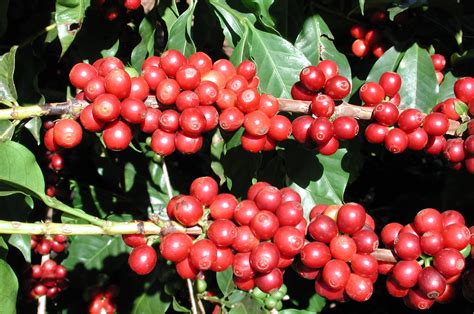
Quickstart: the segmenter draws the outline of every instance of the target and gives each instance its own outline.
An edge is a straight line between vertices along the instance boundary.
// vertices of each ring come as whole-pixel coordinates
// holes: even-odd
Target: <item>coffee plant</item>
[[[436,313],[472,313],[474,298],[472,186],[474,170],[474,4],[469,1],[420,1],[186,0],[21,0],[0,2],[0,313],[281,313],[402,313],[424,309]]]

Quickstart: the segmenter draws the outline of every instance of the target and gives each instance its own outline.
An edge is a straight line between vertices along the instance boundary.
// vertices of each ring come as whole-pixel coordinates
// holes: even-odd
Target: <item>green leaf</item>
[[[238,66],[241,62],[249,58],[250,54],[249,49],[249,31],[248,27],[245,27],[245,30],[243,35],[241,39],[233,51],[230,60],[234,65],[234,66]]]
[[[173,24],[175,23],[179,16],[178,8],[177,8],[175,0],[161,0],[159,3],[158,7],[158,11],[159,15],[163,20],[165,23],[169,34],[169,32]]]
[[[455,98],[454,89],[454,83],[455,83],[457,79],[453,74],[452,72],[449,72],[444,75],[444,79],[439,87],[439,91],[436,103],[439,103],[447,99],[451,98]]]
[[[0,281],[3,283],[0,286],[0,294],[1,312],[10,314],[11,313],[16,313],[16,309],[18,286],[18,280],[14,272],[7,262],[0,258]]]
[[[461,124],[460,125],[457,129],[456,128],[455,135],[459,137],[463,135],[463,133],[467,130],[468,124],[468,122],[465,122]]]
[[[25,126],[27,129],[32,135],[36,141],[39,146],[41,142],[40,133],[42,125],[42,123],[41,118],[37,117],[35,117],[31,119],[25,124]]]
[[[269,11],[274,1],[275,0],[243,0],[242,3],[247,7],[253,10],[255,14],[261,22],[262,24],[271,29],[275,28],[275,23]]]
[[[458,115],[462,116],[468,112],[469,107],[464,102],[460,101],[456,101],[454,102],[455,108],[455,110]]]
[[[176,21],[171,28],[169,32],[169,37],[166,49],[175,49],[181,52],[187,57],[196,52],[196,48],[193,40],[191,31],[193,22],[193,16],[195,8],[196,8],[197,0],[193,0],[189,6],[179,17]]]
[[[359,0],[359,4],[360,10],[362,15],[364,15],[365,0]]]
[[[0,37],[5,33],[7,26],[8,22],[8,18],[7,14],[8,12],[9,0],[2,0],[4,1],[0,1]]]
[[[173,310],[175,310],[177,312],[186,313],[190,313],[191,311],[191,310],[185,307],[178,303],[178,302],[174,296],[172,304]]]
[[[252,14],[247,14],[237,11],[233,9],[227,4],[225,0],[209,0],[209,3],[213,6],[214,11],[218,18],[222,28],[225,37],[229,46],[235,48],[241,38],[243,37],[247,23],[251,23],[253,25],[256,21],[256,17]]]
[[[400,75],[402,79],[402,85],[399,92],[401,100],[400,107],[401,109],[410,108],[416,108],[425,113],[429,112],[435,104],[437,98],[438,88],[437,80],[433,64],[427,51],[416,44],[413,44],[405,53],[397,71]]]
[[[326,304],[326,299],[323,297],[317,294],[313,294],[313,295],[309,300],[309,304],[307,308],[307,310],[318,313],[321,312]]]
[[[17,98],[17,94],[14,81],[15,61],[15,57],[18,46],[13,46],[8,53],[3,54],[0,58],[0,103],[4,103],[6,105],[12,106],[11,102],[15,102]]]
[[[7,244],[6,243],[4,239],[5,236],[0,236],[0,259],[6,259],[8,253],[8,249],[9,249]]]
[[[35,156],[24,146],[16,142],[7,141],[7,142],[0,143],[0,164],[2,165],[0,168],[0,182],[10,186],[14,191],[31,192],[37,195],[44,195],[45,185],[43,175],[40,168],[36,162]]]
[[[225,271],[216,273],[216,278],[218,286],[220,290],[223,294],[225,296],[229,295],[230,293],[234,291],[236,287],[233,281],[233,272],[232,267],[228,267]]]
[[[219,128],[217,128],[212,138],[211,145],[211,156],[212,160],[211,163],[211,167],[214,172],[220,179],[220,186],[224,183],[226,179],[224,173],[224,169],[222,164],[220,160],[224,149],[224,140],[222,136]]]
[[[140,72],[143,63],[146,57],[154,55],[155,32],[156,28],[155,27],[156,19],[149,15],[141,21],[139,28],[139,33],[141,37],[141,41],[133,50],[131,54],[131,64],[136,70]]]
[[[140,296],[136,298],[133,304],[132,314],[153,313],[166,313],[171,303],[168,296],[163,293],[163,289],[162,285],[155,277],[153,282],[145,288],[143,292]]]
[[[398,67],[401,60],[405,53],[397,51],[395,47],[392,47],[383,54],[375,63],[372,67],[367,77],[366,82],[378,82],[381,76],[384,72],[395,71]]]
[[[87,270],[96,269],[102,269],[104,265],[104,260],[109,257],[117,256],[122,253],[128,253],[132,250],[124,244],[120,236],[76,236],[73,240],[68,249],[69,254],[62,264],[69,270],[73,270],[76,265],[82,264]]]
[[[320,60],[321,54],[321,50],[326,49],[322,46],[321,39],[324,36],[330,39],[334,39],[334,38],[329,28],[320,15],[316,14],[309,17],[304,21],[303,27],[297,38],[295,42],[295,47],[301,51],[312,64],[318,64]]]
[[[257,74],[261,79],[260,88],[262,92],[271,94],[279,98],[291,98],[291,88],[294,83],[299,80],[299,73],[301,69],[311,64],[300,50],[296,49],[290,42],[276,35],[256,29],[252,26],[250,29],[250,54],[257,66]]]
[[[129,162],[125,164],[124,171],[124,184],[125,192],[129,192],[132,188],[135,182],[136,175],[137,173],[135,168],[133,164]]]
[[[342,204],[345,189],[349,180],[351,172],[354,170],[350,168],[350,164],[354,164],[357,162],[346,159],[354,152],[348,153],[346,148],[339,149],[334,155],[328,156],[320,155],[313,151],[307,151],[300,145],[293,141],[289,141],[283,144],[284,149],[282,155],[285,161],[287,175],[292,187],[296,189],[302,197],[302,204],[306,211],[307,211],[316,204]]]
[[[101,50],[101,55],[103,58],[108,57],[112,57],[116,55],[118,51],[120,45],[120,41],[118,38],[117,40],[110,48]]]
[[[7,120],[0,120],[0,142],[4,142],[9,141],[11,140],[14,134],[15,128],[15,126],[11,121]]]
[[[22,254],[25,259],[26,262],[31,263],[31,236],[29,235],[18,234],[14,234],[9,237],[8,243],[13,246],[17,248]]]
[[[233,304],[235,306],[227,313],[232,314],[251,314],[262,313],[263,311],[263,303],[253,298],[248,294],[247,294],[245,298],[240,302]]]
[[[58,34],[62,49],[61,58],[68,49],[72,43],[76,35],[81,28],[85,17],[85,12],[87,8],[90,4],[90,0],[56,0],[56,6],[55,21],[57,25]]]

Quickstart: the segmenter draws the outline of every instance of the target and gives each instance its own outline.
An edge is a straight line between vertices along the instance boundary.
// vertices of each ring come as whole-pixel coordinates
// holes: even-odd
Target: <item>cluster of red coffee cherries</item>
[[[377,29],[368,29],[360,24],[356,24],[351,27],[350,32],[351,36],[355,39],[351,47],[353,54],[358,57],[362,58],[366,56],[370,51],[376,58],[380,58],[383,55],[387,48],[388,44],[384,38],[381,30]],[[369,16],[370,24],[375,25],[385,23],[387,20],[387,13],[384,11],[373,11]]]
[[[31,271],[31,287],[32,287],[30,295],[33,298],[37,298],[43,296],[53,299],[64,289],[65,289],[67,285],[66,281],[67,271],[65,267],[57,264],[54,260],[49,259],[45,261],[40,265],[33,265]]]
[[[292,97],[297,100],[304,100],[311,101],[310,111],[315,117],[308,115],[303,115],[296,118],[292,123],[292,131],[294,139],[309,148],[316,148],[318,152],[324,155],[331,155],[335,153],[339,147],[339,140],[351,140],[358,134],[359,128],[358,122],[353,117],[341,116],[336,118],[331,121],[330,119],[333,115],[335,110],[335,104],[334,100],[340,100],[347,96],[350,92],[351,86],[350,82],[344,77],[338,74],[339,70],[337,64],[330,60],[325,60],[320,62],[317,66],[309,66],[303,69],[300,73],[300,81],[294,84],[292,90]]]
[[[398,223],[389,223],[383,229],[381,235],[382,241],[386,247],[393,250],[395,254],[400,260],[394,264],[386,263],[380,271],[388,275],[386,285],[389,294],[395,297],[402,298],[408,307],[422,310],[430,308],[435,302],[444,303],[451,301],[454,296],[454,284],[459,280],[466,263],[465,259],[471,251],[471,231],[466,227],[464,217],[460,213],[454,210],[449,210],[442,213],[432,208],[427,208],[418,212],[413,222],[404,226]]]
[[[110,21],[113,21],[117,19],[121,13],[122,10],[130,11],[134,11],[139,9],[141,5],[141,0],[94,0],[93,5],[103,12],[104,16]]]
[[[310,217],[311,221],[308,227],[307,233],[311,238],[301,250],[300,257],[294,267],[295,271],[302,277],[306,279],[315,279],[315,292],[329,300],[344,302],[350,299],[360,302],[368,301],[373,292],[373,284],[378,278],[378,262],[371,254],[378,246],[378,238],[374,231],[374,221],[371,216],[367,214],[362,206],[356,203],[348,203],[344,205],[317,205],[311,210]]]
[[[119,292],[119,288],[114,285],[110,285],[104,290],[99,289],[95,289],[92,294],[91,298],[91,302],[89,306],[89,314],[111,314],[116,313],[117,307],[114,300],[118,296]]]
[[[46,255],[52,253],[50,252],[60,253],[64,251],[67,245],[67,236],[63,235],[54,235],[52,238],[47,236],[39,235],[31,235],[31,247],[37,254],[42,255]]]

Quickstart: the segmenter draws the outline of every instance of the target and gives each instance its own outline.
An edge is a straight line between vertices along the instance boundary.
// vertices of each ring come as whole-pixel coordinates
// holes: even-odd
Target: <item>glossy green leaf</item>
[[[190,313],[191,311],[191,310],[185,307],[178,303],[178,302],[174,296],[173,299],[172,306],[174,311],[184,313]]]
[[[234,291],[236,287],[233,281],[233,272],[232,267],[228,267],[225,271],[216,273],[216,278],[218,286],[220,290],[223,294],[225,296],[229,295],[230,293]]]
[[[96,269],[102,269],[104,265],[104,260],[109,257],[113,257],[123,253],[127,254],[132,250],[126,246],[121,237],[117,236],[76,236],[73,240],[68,249],[68,255],[62,264],[69,270],[73,270],[76,265],[82,264],[87,270]]]
[[[62,49],[61,56],[63,56],[73,42],[76,35],[81,28],[85,17],[85,12],[90,4],[90,0],[56,0],[56,8],[55,19],[57,26],[58,34]]]
[[[11,103],[16,101],[17,97],[17,94],[14,81],[15,63],[15,57],[18,46],[13,46],[10,51],[0,56],[0,103],[11,106]]]
[[[254,24],[257,20],[253,14],[246,14],[233,9],[227,4],[225,0],[209,0],[209,3],[213,6],[214,11],[218,18],[228,45],[234,48],[238,43],[245,33],[246,23]]]
[[[166,48],[167,49],[175,49],[179,51],[188,57],[196,51],[196,47],[192,38],[192,32],[193,16],[195,8],[196,8],[197,0],[193,0],[185,12],[183,12],[172,26],[169,32],[168,42]]]
[[[141,39],[140,43],[133,49],[131,56],[131,64],[137,71],[141,71],[141,68],[145,58],[154,54],[155,32],[156,28],[155,27],[156,20],[151,16],[146,16],[141,22],[139,28],[139,32]]]
[[[250,27],[250,54],[257,66],[257,74],[260,78],[260,88],[262,92],[271,94],[276,97],[291,98],[291,88],[294,83],[299,80],[299,73],[301,69],[311,64],[300,50],[296,49],[290,42],[276,35]]]
[[[38,195],[44,195],[45,186],[42,172],[36,161],[35,156],[24,146],[16,142],[7,141],[7,142],[0,143],[0,164],[2,165],[0,168],[0,182],[9,186],[14,191],[32,192]]]
[[[8,12],[9,0],[2,0],[4,1],[0,1],[0,36],[1,36],[5,33],[7,26],[8,22],[8,18],[7,14]]]
[[[133,164],[129,162],[130,163],[126,163],[124,169],[124,187],[126,192],[129,192],[132,188],[135,182],[137,172]]]
[[[453,74],[452,72],[449,72],[444,75],[444,79],[439,87],[439,92],[438,94],[436,103],[439,103],[449,98],[455,98],[454,89],[454,83],[455,83],[457,79]]]
[[[249,314],[262,313],[263,311],[263,303],[253,298],[248,294],[247,294],[243,300],[237,303],[233,304],[233,308],[227,313],[231,314]]]
[[[359,4],[360,10],[362,15],[364,15],[365,1],[366,0],[359,0]]]
[[[307,308],[307,310],[314,312],[312,313],[317,313],[321,312],[326,304],[326,299],[323,297],[317,294],[313,294],[313,295],[309,300],[309,304]]]
[[[40,145],[41,142],[40,133],[42,125],[42,123],[41,118],[37,117],[35,117],[31,119],[25,124],[25,127],[35,139],[38,145]]]
[[[367,77],[366,81],[371,82],[378,82],[381,75],[385,72],[396,71],[400,62],[405,53],[397,51],[395,47],[392,47],[383,54],[375,63],[372,67]]]
[[[101,54],[103,58],[108,57],[112,57],[116,55],[118,51],[120,44],[120,42],[117,38],[117,40],[110,48],[101,50]]]
[[[0,120],[0,142],[4,142],[9,141],[11,140],[14,134],[15,128],[15,126],[11,121],[7,120]]]
[[[26,262],[31,263],[31,236],[29,235],[18,234],[14,234],[9,237],[8,243],[13,246],[17,248],[22,254]]]
[[[169,34],[169,32],[173,24],[175,23],[179,16],[179,12],[175,0],[161,0],[159,3],[158,7],[158,11],[159,15],[163,20],[165,23]]]
[[[249,30],[246,26],[242,37],[233,51],[230,60],[234,65],[234,66],[238,66],[241,62],[249,58],[250,57],[249,46]]]
[[[211,167],[214,172],[220,179],[219,185],[222,185],[226,179],[224,173],[224,169],[220,160],[223,152],[225,143],[219,128],[217,128],[212,138],[211,149],[210,154],[211,152]]]
[[[297,38],[295,42],[295,47],[301,51],[312,64],[318,64],[320,60],[321,54],[321,50],[325,49],[322,45],[321,40],[322,36],[328,37],[330,39],[334,39],[334,38],[329,28],[320,15],[316,14],[315,15],[308,17],[305,21],[302,29]]]
[[[0,236],[0,259],[6,259],[8,253],[8,249],[9,249],[7,244],[3,238],[7,236]]]
[[[18,280],[14,272],[5,260],[0,259],[0,280],[2,283],[0,286],[0,293],[1,313],[6,313],[10,314],[12,313],[16,313],[16,308],[18,288]]]
[[[269,11],[274,1],[275,0],[242,0],[242,3],[247,7],[253,10],[255,14],[261,22],[261,23],[267,27],[272,29],[275,27],[275,23],[273,18]]]
[[[400,108],[416,108],[425,113],[429,112],[436,103],[438,88],[437,80],[433,65],[429,54],[426,50],[415,44],[408,49],[400,62],[397,72],[399,73],[402,79],[402,85],[399,92],[401,99]]]
[[[146,286],[142,294],[137,298],[135,300],[133,304],[132,314],[155,313],[166,313],[171,303],[168,296],[164,294],[162,284],[154,277],[153,281]]]

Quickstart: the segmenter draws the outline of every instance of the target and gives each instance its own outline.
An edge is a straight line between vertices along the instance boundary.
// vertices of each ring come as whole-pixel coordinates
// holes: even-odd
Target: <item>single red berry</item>
[[[375,107],[373,111],[373,116],[377,122],[383,125],[388,126],[395,124],[397,121],[399,116],[398,112],[398,108],[393,104],[389,102],[382,102],[375,106]]]
[[[292,124],[290,120],[286,117],[282,115],[274,115],[270,120],[270,126],[268,132],[268,136],[277,141],[282,141],[288,139],[292,132]]]
[[[325,94],[336,100],[340,100],[344,98],[349,95],[351,89],[351,85],[348,79],[342,76],[338,75],[328,79],[327,80],[324,87]]]
[[[291,95],[293,99],[298,100],[311,101],[317,94],[317,93],[308,89],[299,81],[294,84],[293,85],[291,89]]]
[[[297,117],[292,123],[293,136],[297,142],[305,144],[310,139],[309,130],[314,119],[310,116],[306,115],[302,115],[304,116]]]
[[[87,83],[98,76],[98,72],[97,71],[92,65],[84,63],[78,63],[74,65],[69,74],[69,78],[72,85],[77,88],[79,89],[83,89],[85,88]]]
[[[421,255],[421,249],[418,236],[410,233],[400,233],[397,237],[394,242],[394,248],[395,252],[401,259],[406,260],[413,260],[417,258]]]
[[[462,214],[459,212],[455,210],[449,210],[442,212],[443,220],[443,227],[445,228],[450,225],[456,223],[458,223],[462,225],[465,225],[465,220]]]
[[[257,287],[261,290],[266,293],[271,293],[281,287],[283,283],[283,275],[282,271],[278,268],[275,268],[270,272],[266,274],[260,274],[256,275],[255,279],[255,283]]]
[[[292,257],[300,253],[303,247],[304,243],[304,234],[294,227],[290,226],[283,226],[278,229],[273,238],[273,241],[276,246],[281,254],[286,257]]]
[[[278,248],[273,243],[269,242],[262,242],[252,250],[249,258],[251,267],[257,272],[265,274],[270,272],[277,267],[279,261],[280,255]]]
[[[115,69],[110,72],[105,76],[104,83],[105,89],[107,93],[115,95],[117,98],[122,99],[126,98],[129,94],[131,89],[131,80],[129,74],[125,70],[121,69]]]
[[[359,126],[357,120],[351,117],[345,116],[341,116],[336,118],[333,122],[334,132],[335,137],[339,139],[348,140],[352,139],[356,137],[359,131]]]
[[[464,249],[470,242],[471,238],[471,233],[468,228],[464,225],[458,223],[454,223],[446,227],[442,230],[443,242],[445,247],[460,250]]]
[[[263,150],[265,146],[267,137],[266,135],[258,136],[253,135],[248,133],[249,132],[244,132],[241,138],[241,140],[242,148],[247,151],[254,153],[257,153]]]
[[[364,226],[366,214],[365,216],[365,210],[360,204],[354,203],[346,203],[339,209],[336,220],[339,231],[346,234],[352,234],[360,230]]]
[[[407,149],[408,145],[408,137],[406,133],[402,130],[397,128],[394,128],[387,133],[384,140],[386,148],[392,153],[396,154],[401,153]]]
[[[439,136],[443,135],[448,131],[449,125],[449,121],[445,114],[434,112],[429,114],[425,117],[423,124],[423,129],[431,136]]]
[[[423,128],[418,128],[413,131],[407,133],[408,139],[408,148],[416,151],[421,150],[425,148],[428,142],[428,136],[426,132]]]
[[[226,84],[225,88],[233,91],[237,94],[238,94],[247,88],[248,88],[248,81],[243,76],[239,75],[235,75],[229,79]]]
[[[192,65],[186,64],[179,68],[175,75],[176,76],[176,80],[180,87],[185,90],[192,90],[196,88],[197,88],[200,83],[201,79],[201,74],[197,68]]]
[[[351,273],[348,280],[344,290],[348,297],[353,300],[359,302],[364,302],[368,300],[372,296],[373,290],[373,285],[370,279]]]
[[[98,132],[102,130],[105,123],[98,119],[93,115],[93,105],[89,105],[81,111],[80,117],[80,121],[83,127],[87,130],[91,132]],[[50,131],[48,130],[47,134]],[[45,144],[46,146],[46,142],[45,140]],[[51,133],[52,135],[52,130]]]
[[[241,226],[237,228],[237,236],[234,241],[232,245],[232,248],[238,252],[249,252],[260,243],[259,238],[258,240],[252,231],[249,226]]]
[[[281,204],[277,209],[275,213],[279,221],[280,226],[296,226],[303,218],[303,208],[299,202],[293,201],[289,201]]]
[[[332,239],[329,246],[330,248],[331,254],[334,258],[339,259],[346,262],[350,261],[355,253],[356,253],[357,249],[356,245],[353,239],[348,236],[344,235],[338,235]]]
[[[190,251],[193,244],[191,237],[186,234],[179,232],[173,232],[163,237],[160,244],[160,252],[162,256],[166,259],[177,263],[183,260],[188,257]]]
[[[269,94],[261,94],[258,109],[259,110],[263,112],[270,118],[271,118],[276,115],[279,110],[279,104],[277,98]]]
[[[172,154],[176,150],[175,143],[175,133],[169,133],[158,129],[153,132],[151,139],[150,148],[157,154],[163,156],[167,156]]]
[[[278,229],[279,225],[278,218],[271,212],[266,210],[262,210],[255,214],[255,216],[251,219],[250,224],[251,229],[258,239],[263,240],[267,240],[272,238]]]
[[[317,143],[326,143],[333,137],[334,133],[333,125],[329,119],[325,117],[319,117],[315,119],[314,119],[309,129],[308,128],[308,132],[311,138]]]
[[[119,99],[115,95],[111,94],[102,94],[97,97],[92,104],[92,111],[94,118],[104,122],[110,122],[116,120],[120,116],[121,106]]]
[[[108,149],[118,151],[126,149],[129,145],[131,141],[132,137],[132,132],[129,126],[125,123],[121,121],[117,120],[106,125],[103,132],[103,140],[105,145]]]
[[[259,209],[253,200],[242,200],[236,207],[234,213],[234,218],[237,223],[241,225],[249,225],[252,218],[259,212]]]
[[[381,125],[377,123],[372,123],[367,126],[367,127],[365,131],[365,136],[368,142],[375,144],[379,144],[384,142],[385,137],[389,131],[389,128],[385,126]]]
[[[299,76],[300,78],[301,83],[308,89],[313,91],[317,91],[324,87],[326,79],[324,74],[322,70],[319,68],[315,66],[309,66],[302,69]]]
[[[363,85],[362,86],[359,91],[359,95],[361,99],[365,104],[370,105],[376,105],[383,101],[383,100],[385,96],[385,92],[381,85],[377,83],[373,82],[368,82]]]
[[[150,246],[146,245],[142,245],[133,249],[129,257],[128,262],[131,269],[136,273],[140,275],[146,275],[150,273],[154,269],[157,262],[157,255],[154,249]]]
[[[195,242],[191,248],[189,255],[190,261],[193,266],[200,270],[206,270],[210,268],[212,264],[217,258],[217,249],[214,243],[207,239],[202,239]]]
[[[423,234],[420,239],[420,246],[422,250],[423,253],[429,255],[433,256],[442,249],[444,248],[444,242],[443,237],[441,233],[437,231],[428,231]]]
[[[202,82],[206,81],[209,82],[214,83],[217,89],[224,89],[226,83],[228,79],[221,72],[214,70],[210,70],[210,71],[203,75],[201,79]]]
[[[334,100],[330,97],[324,94],[320,94],[315,97],[312,100],[310,108],[312,113],[317,117],[326,117],[328,118],[332,116],[335,110],[335,105]]]
[[[142,72],[144,78],[150,89],[151,90],[156,90],[156,89],[160,82],[161,82],[166,79],[167,79],[167,76],[163,69],[160,68],[156,66],[149,66],[145,68],[144,68]]]
[[[84,94],[86,98],[90,101],[94,101],[98,96],[105,93],[104,78],[100,77],[96,77],[88,81],[84,89]]]
[[[66,148],[72,148],[80,144],[82,140],[83,131],[79,123],[74,120],[70,119],[62,119],[57,122],[54,126],[53,131],[53,135],[55,144],[61,147]]]
[[[446,159],[451,162],[455,163],[460,162],[464,160],[466,155],[465,153],[464,146],[464,141],[460,138],[453,138],[455,139],[451,139],[447,140],[446,146],[445,146],[443,154]]]
[[[232,221],[225,219],[218,219],[211,223],[207,232],[208,237],[216,246],[221,247],[227,247],[232,245],[234,241],[237,236],[237,227]]]
[[[242,75],[246,79],[250,81],[256,74],[256,67],[255,63],[249,60],[244,60],[238,65],[237,70],[237,74]]]
[[[107,76],[107,74],[116,69],[122,69],[122,71],[125,67],[122,61],[119,59],[115,57],[105,57],[100,64],[98,71],[99,75],[103,77]]]
[[[356,57],[362,58],[366,56],[369,51],[370,48],[369,47],[363,39],[356,39],[353,43],[351,47],[351,49],[353,53]]]
[[[229,60],[225,59],[220,59],[216,61],[215,61],[213,65],[213,70],[217,71],[223,74],[227,81],[229,79],[237,73],[235,68],[234,66]]]
[[[211,216],[214,220],[221,219],[232,219],[234,215],[234,211],[238,204],[238,200],[232,194],[228,193],[223,193],[217,195],[209,207]]]
[[[146,114],[147,108],[143,101],[137,99],[131,98],[127,98],[122,101],[121,106],[121,115],[123,119],[130,123],[135,124],[140,124],[144,119]]]
[[[145,234],[123,234],[122,237],[123,240],[126,245],[133,248],[144,245],[146,245],[146,239],[144,235]]]
[[[194,108],[199,106],[200,102],[198,95],[194,92],[192,91],[187,90],[180,92],[176,99],[176,103],[175,103],[177,110],[181,112],[188,108]]]
[[[400,75],[395,72],[384,72],[381,76],[379,80],[379,82],[380,86],[384,89],[386,97],[387,96],[392,97],[396,94],[397,94],[400,89],[401,85],[401,79]]]
[[[171,77],[175,77],[176,73],[179,69],[180,68],[188,62],[182,53],[176,50],[166,50],[160,57],[160,67],[165,71],[166,75],[170,76]]]
[[[425,294],[418,289],[414,288],[415,289],[410,289],[407,295],[403,298],[405,305],[409,307],[410,308],[418,310],[426,310],[430,308],[434,303],[434,300],[427,298]]]
[[[252,135],[259,136],[267,134],[271,124],[271,121],[266,114],[261,111],[257,110],[248,113],[245,115],[243,124],[246,131],[247,132]]]
[[[203,113],[199,109],[195,108],[187,108],[180,114],[179,119],[179,125],[183,131],[190,135],[198,136],[205,130],[206,126],[206,119]]]
[[[184,154],[194,154],[198,152],[201,148],[203,143],[203,139],[202,136],[198,136],[187,134],[188,133],[182,131],[178,131],[176,134],[175,139],[175,143],[176,149],[180,152]]]
[[[253,88],[246,88],[248,89],[244,89],[241,93],[237,95],[237,100],[236,107],[240,110],[245,113],[248,113],[257,110],[259,106],[260,98],[260,94],[257,89]]]
[[[444,149],[446,145],[446,138],[442,135],[438,136],[430,136],[427,144],[425,150],[428,153],[434,155],[440,154]]]
[[[376,249],[378,248],[379,243],[377,234],[372,230],[364,227],[364,229],[358,231],[353,234],[352,233],[352,238],[354,241],[356,245],[357,249],[357,253],[371,253]]]
[[[216,260],[212,263],[210,270],[214,271],[215,272],[221,272],[225,270],[230,266],[232,265],[234,256],[231,249],[229,248],[222,248],[218,247],[217,250],[217,256]]]
[[[185,226],[192,226],[196,225],[201,218],[203,214],[203,205],[198,199],[193,196],[184,196],[179,198],[176,203],[173,212],[175,217],[179,222]]]
[[[200,72],[202,76],[203,75],[209,72],[212,68],[212,60],[206,53],[202,52],[194,52],[188,59],[188,64],[193,66],[197,68]]]
[[[161,81],[160,82],[156,88],[156,97],[159,102],[164,105],[171,105],[175,103],[178,96],[180,92],[180,87],[177,81],[173,79],[165,79]]]
[[[418,280],[419,275],[422,271],[422,267],[420,266],[416,260],[408,260],[404,261],[398,261],[392,270],[392,277],[401,287],[406,289],[411,288],[415,286]]]
[[[330,60],[323,60],[322,62],[321,60],[317,66],[322,72],[323,72],[326,79],[326,81],[338,75],[339,71],[337,64],[334,61]]]
[[[325,243],[330,243],[332,239],[336,237],[338,233],[337,225],[335,221],[329,217],[325,215],[318,215],[315,219],[311,221],[308,227],[308,231],[311,237],[317,241]]]
[[[443,223],[442,216],[440,212],[433,208],[427,208],[418,212],[414,219],[414,227],[418,234],[422,234],[429,231],[434,231],[441,232],[443,229]]]
[[[255,276],[255,272],[251,266],[250,263],[250,252],[245,252],[247,253],[237,253],[234,257],[234,258],[232,266],[234,276],[243,279],[247,279],[252,278]]]
[[[326,263],[323,269],[322,274],[322,278],[325,283],[331,288],[335,290],[343,289],[348,281],[351,271],[349,267],[346,262],[336,259],[332,259]]]
[[[176,264],[176,271],[181,278],[186,279],[196,279],[197,275],[197,274],[201,271],[194,266],[193,266],[189,257]]]
[[[421,272],[418,278],[418,286],[419,290],[425,294],[429,299],[436,299],[445,291],[446,287],[446,281],[444,277],[433,267],[429,266],[424,268]]]

